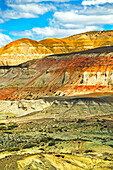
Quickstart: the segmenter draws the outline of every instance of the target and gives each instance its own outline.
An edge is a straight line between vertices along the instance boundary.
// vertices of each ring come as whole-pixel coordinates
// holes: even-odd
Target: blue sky
[[[61,38],[88,31],[101,30],[112,30],[113,28],[113,0],[48,0],[50,1],[44,0],[0,0],[0,47],[1,47],[8,43],[17,39],[24,38],[30,38],[39,41],[39,40],[51,37]]]

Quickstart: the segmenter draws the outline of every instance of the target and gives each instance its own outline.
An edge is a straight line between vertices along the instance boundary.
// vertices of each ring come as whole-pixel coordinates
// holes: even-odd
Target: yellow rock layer
[[[37,155],[39,154],[32,156],[30,156],[21,160],[17,161],[18,169],[21,170],[25,170],[29,168],[30,169],[34,170],[38,168],[39,169],[48,169],[48,166],[50,169],[63,170],[86,170],[90,169],[99,170],[103,170],[103,169],[107,170],[109,169],[108,166],[110,165],[110,161],[105,161],[98,158],[85,157],[81,156],[68,155],[64,154],[59,156],[61,157],[57,157],[56,155],[50,154]]]
[[[99,47],[106,46],[112,46],[113,44],[113,31],[92,31],[90,32],[83,33],[81,34],[75,35],[65,38],[61,39],[55,38],[50,38],[42,40],[38,42],[30,39],[25,38],[14,41],[8,44],[1,48],[0,49],[0,66],[12,65],[16,65],[20,64],[29,60],[36,59],[40,59],[46,56],[51,54],[68,53],[77,51],[81,51]]]

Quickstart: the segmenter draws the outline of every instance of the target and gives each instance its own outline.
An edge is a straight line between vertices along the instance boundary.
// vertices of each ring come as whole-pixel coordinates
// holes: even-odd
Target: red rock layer
[[[2,87],[0,91],[0,99],[6,99],[7,97],[19,99],[23,98],[26,99],[30,99],[45,96],[66,96],[81,95],[85,94],[101,92],[101,93],[108,92],[113,93],[113,47],[106,47],[104,48],[100,48],[83,52],[74,53],[66,54],[62,54],[50,56],[37,61],[29,67],[27,68],[13,67],[6,71],[3,71],[5,69],[2,69],[2,78],[0,80],[0,86]],[[2,93],[2,90],[9,88],[9,92],[11,89],[15,89],[15,92],[6,93],[5,98]]]

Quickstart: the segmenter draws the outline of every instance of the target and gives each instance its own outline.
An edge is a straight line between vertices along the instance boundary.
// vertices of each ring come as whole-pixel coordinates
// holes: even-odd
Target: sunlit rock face
[[[9,65],[7,66],[12,66],[20,64],[25,62],[29,60],[36,59],[40,59],[50,54],[69,53],[77,51],[81,51],[99,47],[106,46],[112,46],[113,44],[113,31],[91,31],[93,32],[88,32],[61,39],[53,38],[49,38],[38,42],[30,39],[25,38],[14,41],[1,48],[0,49],[0,66]]]
[[[106,92],[113,93],[113,46],[109,47],[102,47],[86,51],[73,53],[53,55],[46,57],[41,60],[37,60],[33,61],[14,67],[1,67],[0,72],[0,99],[28,99],[36,99],[40,97],[47,96],[66,96],[81,95],[100,92],[102,93]]]
[[[0,49],[0,66],[13,65],[17,65],[21,63],[25,62],[29,60],[35,59],[39,59],[45,56],[45,54],[51,54],[51,51],[45,47],[41,44],[40,44],[36,41],[30,39],[24,38],[22,39],[20,39],[10,43]]]

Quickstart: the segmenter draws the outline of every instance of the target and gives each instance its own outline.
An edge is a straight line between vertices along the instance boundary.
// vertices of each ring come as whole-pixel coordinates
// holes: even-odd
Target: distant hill
[[[94,48],[106,46],[112,46],[113,44],[113,32],[112,30],[110,31],[93,31],[80,34],[71,36],[69,37],[60,39],[56,38],[50,38],[42,40],[38,42],[30,39],[25,38],[14,41],[8,44],[1,48],[0,49],[0,66],[6,66],[17,65],[25,62],[29,60],[36,59],[40,59],[48,55],[52,54],[69,53],[78,51],[82,51]]]

